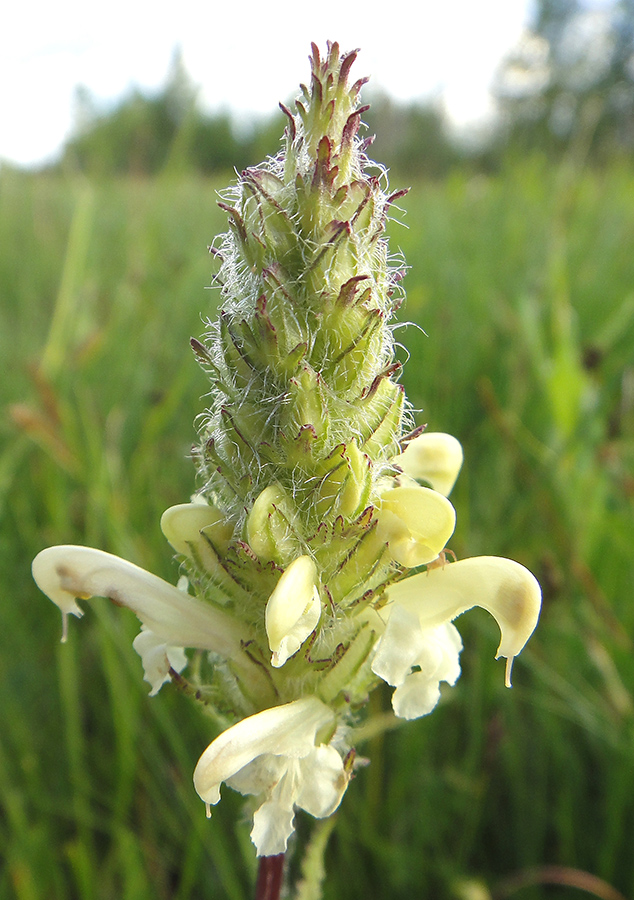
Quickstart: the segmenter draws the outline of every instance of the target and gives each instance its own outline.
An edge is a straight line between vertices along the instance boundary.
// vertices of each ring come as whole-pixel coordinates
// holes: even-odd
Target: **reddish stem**
[[[273,856],[264,856],[260,858],[256,889],[256,895],[255,900],[279,900],[282,882],[285,855],[283,853]]]

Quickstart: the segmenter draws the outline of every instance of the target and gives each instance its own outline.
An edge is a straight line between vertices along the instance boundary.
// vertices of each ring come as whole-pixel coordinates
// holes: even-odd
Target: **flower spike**
[[[453,620],[475,604],[489,610],[501,627],[498,655],[507,657],[507,684],[513,658],[521,651],[537,623],[541,593],[533,576],[518,563],[493,557],[447,561],[457,513],[448,498],[463,463],[462,449],[455,437],[414,428],[396,360],[392,318],[403,301],[404,264],[392,265],[385,225],[405,191],[389,189],[385,172],[365,156],[372,140],[363,136],[362,79],[350,77],[357,51],[341,54],[337,42],[328,43],[325,54],[312,45],[310,76],[293,108],[282,107],[287,119],[282,148],[276,156],[243,171],[219,203],[228,220],[228,232],[210,245],[221,309],[201,339],[191,338],[191,348],[210,381],[208,407],[198,419],[199,438],[193,453],[198,479],[195,498],[165,510],[160,525],[181,569],[178,588],[117,557],[88,547],[62,546],[43,550],[33,562],[33,578],[62,611],[65,637],[68,614],[82,615],[77,601],[100,595],[132,610],[142,623],[134,644],[153,695],[175,677],[185,694],[231,725],[207,746],[194,771],[194,785],[208,809],[219,801],[221,784],[258,799],[251,836],[260,857],[284,853],[298,807],[319,818],[330,815],[339,805],[351,773],[357,723],[379,678],[392,686],[395,715],[409,719],[429,714],[438,702],[442,685],[454,685],[459,676],[462,640]]]

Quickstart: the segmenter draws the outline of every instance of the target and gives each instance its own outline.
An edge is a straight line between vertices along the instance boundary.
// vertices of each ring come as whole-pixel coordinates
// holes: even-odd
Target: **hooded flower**
[[[456,516],[454,508],[447,498],[459,474],[463,458],[461,445],[453,436],[442,433],[423,433],[409,442],[403,452],[390,460],[391,464],[403,472],[396,477],[381,479],[378,484],[377,515],[378,523],[377,534],[388,546],[388,551],[393,561],[408,569],[431,563],[443,551],[455,528]],[[417,481],[426,481],[431,487],[421,486]]]
[[[185,664],[184,648],[195,648],[209,651],[231,662],[235,668],[252,680],[254,691],[264,678],[258,666],[250,660],[244,649],[253,635],[249,628],[221,610],[168,583],[162,579],[121,558],[97,549],[73,545],[61,545],[43,550],[35,558],[32,565],[33,576],[40,589],[62,610],[63,624],[62,641],[66,639],[68,614],[82,617],[83,613],[76,601],[99,597],[110,598],[116,605],[128,608],[136,614],[144,627],[135,640],[135,648],[142,658],[146,679],[151,683],[153,695],[166,680],[170,665],[180,672]]]
[[[321,742],[321,737],[330,738],[334,730],[335,716],[331,709],[315,697],[308,697],[266,710],[241,721],[224,732],[209,745],[202,755],[194,771],[194,786],[208,809],[220,800],[220,787],[223,782],[243,794],[253,795],[263,800],[254,815],[254,823],[251,835],[259,856],[276,855],[285,851],[288,839],[293,830],[294,808],[299,807],[319,819],[331,815],[339,805],[349,781],[341,756],[331,744]]]
[[[396,715],[409,719],[427,714],[435,707],[440,695],[439,684],[442,680],[453,686],[460,672],[459,655],[462,646],[460,636],[451,621],[473,606],[480,606],[492,614],[500,626],[501,638],[496,657],[507,657],[506,684],[510,686],[512,660],[521,651],[536,626],[541,604],[541,592],[538,582],[526,568],[511,560],[495,557],[476,557],[440,566],[406,579],[388,588],[386,595],[389,603],[379,612],[388,622],[378,643],[372,665],[374,673],[396,688],[392,700]]]

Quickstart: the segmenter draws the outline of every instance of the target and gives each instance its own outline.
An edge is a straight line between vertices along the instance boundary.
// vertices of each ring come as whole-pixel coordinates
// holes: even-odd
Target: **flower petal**
[[[182,591],[158,577],[125,560],[97,549],[71,545],[62,545],[45,549],[38,554],[32,565],[33,577],[40,588],[62,611],[64,623],[69,612],[79,617],[83,614],[75,598],[86,599],[96,596],[109,598],[118,605],[131,609],[146,627],[169,646],[191,647],[211,650],[227,658],[242,654],[241,642],[250,638],[244,627],[226,614]]]
[[[244,719],[225,731],[210,744],[200,757],[194,772],[194,785],[200,797],[207,804],[216,804],[220,798],[220,784],[227,781],[259,757],[268,754],[296,759],[308,756],[314,747],[318,733],[334,724],[334,714],[320,699],[311,696],[280,706],[271,708]],[[257,767],[253,767],[253,785],[243,784],[240,790],[246,793],[260,793],[262,789]]]
[[[459,654],[462,647],[462,642],[459,634],[452,624],[427,630],[427,642],[426,653],[422,655],[419,662],[420,670],[410,672],[401,684],[397,686],[392,696],[392,705],[395,713],[399,718],[412,719],[429,714],[435,707],[440,697],[440,681],[453,686],[460,674]]]
[[[388,489],[382,492],[377,502],[378,512],[377,536],[386,542],[392,558],[401,565],[410,568],[428,563],[437,558],[455,529],[455,510],[449,501],[438,492],[418,485],[407,485]]]
[[[396,687],[392,697],[392,705],[397,716],[410,719],[425,715],[432,711],[440,696],[439,683],[443,681],[454,685],[460,673],[459,655],[463,645],[460,636],[453,624],[445,623],[430,627],[424,626],[413,610],[398,603],[393,605],[385,631],[377,644],[376,653],[371,665],[372,671],[388,683]]]
[[[285,760],[283,775],[269,792],[268,798],[255,812],[251,838],[257,849],[258,856],[274,855],[285,851],[288,839],[293,832],[294,806],[298,806],[318,819],[330,816],[338,808],[349,781],[349,776],[345,771],[342,758],[334,747],[324,744],[313,748],[307,756],[299,760]]]
[[[405,680],[402,685],[397,686],[392,696],[392,705],[395,715],[400,718],[410,720],[430,714],[434,710],[440,699],[440,680],[432,681],[420,672],[412,672]]]
[[[323,744],[313,748],[307,756],[299,760],[286,760],[284,772],[270,793],[269,797],[254,814],[254,822],[251,837],[257,849],[258,856],[273,855],[284,852],[293,829],[294,806],[298,806],[318,819],[328,817],[338,808],[349,781],[341,756],[333,746]]]
[[[265,615],[265,625],[270,648],[272,652],[272,666],[281,667],[300,647],[316,626],[321,614],[321,603],[315,583],[316,577],[316,567],[314,561],[308,556],[300,556],[289,565],[280,578],[267,603]]]
[[[258,795],[263,794],[270,796],[288,768],[289,757],[275,755],[268,752],[254,758],[254,759],[224,781],[232,789],[244,795]]]
[[[417,615],[422,625],[430,627],[453,619],[474,606],[480,606],[492,614],[500,626],[501,639],[495,658],[502,656],[508,658],[506,683],[510,686],[510,666],[514,657],[520,653],[536,626],[541,606],[541,589],[535,577],[523,565],[508,559],[484,556],[465,559],[412,576],[388,588],[387,595],[389,600],[404,607]]]
[[[288,839],[293,832],[294,812],[293,805],[287,806],[275,800],[270,800],[264,802],[253,814],[253,827],[250,834],[251,839],[256,848],[258,857],[277,855],[286,851]]]
[[[419,620],[415,613],[401,604],[396,603],[388,607],[389,616],[385,630],[376,647],[376,651],[371,667],[373,672],[391,686],[401,685],[424,650],[424,637]]]
[[[144,678],[151,686],[150,696],[155,696],[163,685],[171,680],[169,673],[170,667],[179,673],[186,667],[188,660],[184,650],[179,647],[169,646],[144,626],[133,642],[133,647],[141,658],[144,671]]]
[[[393,458],[392,462],[399,466],[408,476],[428,482],[434,490],[447,497],[453,488],[463,463],[463,451],[460,442],[453,436],[445,433],[425,432],[409,443],[403,453]]]
[[[349,782],[349,776],[345,771],[343,761],[339,753],[332,745],[321,744],[313,749],[310,754],[299,762],[301,777],[295,803],[301,808],[316,818],[324,818],[330,816],[338,807]]]

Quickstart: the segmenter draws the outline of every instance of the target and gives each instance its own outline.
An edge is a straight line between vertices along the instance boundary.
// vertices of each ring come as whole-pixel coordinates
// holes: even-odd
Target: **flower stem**
[[[283,853],[272,856],[264,856],[260,858],[256,888],[256,893],[255,900],[279,900],[282,882],[285,854]]]

